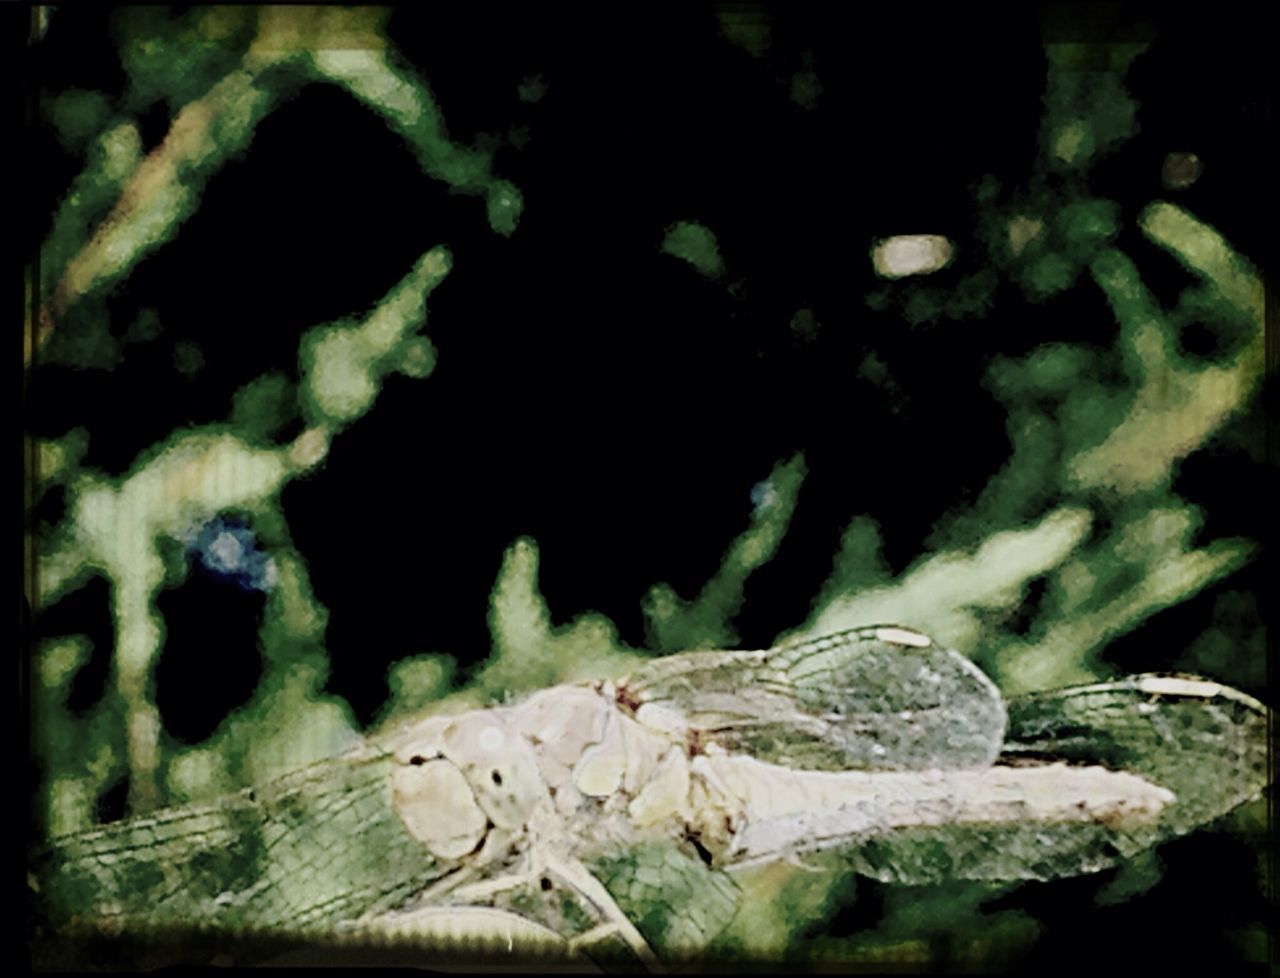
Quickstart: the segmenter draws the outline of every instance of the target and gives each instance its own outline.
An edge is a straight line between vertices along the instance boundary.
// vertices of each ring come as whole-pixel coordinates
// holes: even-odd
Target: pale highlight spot
[[[1260,713],[1266,712],[1266,706],[1255,698],[1239,690],[1210,681],[1189,677],[1141,675],[1129,679],[1108,683],[1099,683],[1077,686],[1070,691],[1074,694],[1107,693],[1128,689],[1155,696],[1177,696],[1207,699],[1221,698],[1240,703]]]
[[[923,648],[932,646],[932,641],[927,635],[908,629],[894,626],[877,628],[875,634],[877,640],[892,644]]]
[[[1137,688],[1143,692],[1155,695],[1179,696],[1212,699],[1220,697],[1238,702],[1262,712],[1266,709],[1261,702],[1241,691],[1210,681],[1177,677],[1143,676],[1137,680]]]
[[[505,742],[505,737],[501,729],[495,726],[490,726],[481,731],[478,738],[478,744],[481,750],[493,753],[500,751]]]
[[[877,273],[883,277],[894,278],[931,273],[944,267],[951,259],[953,248],[948,239],[938,235],[902,235],[886,239],[878,243],[873,252],[873,264]]]
[[[1141,678],[1136,685],[1141,691],[1154,694],[1213,698],[1221,693],[1222,687],[1214,682],[1167,677],[1150,676]]]

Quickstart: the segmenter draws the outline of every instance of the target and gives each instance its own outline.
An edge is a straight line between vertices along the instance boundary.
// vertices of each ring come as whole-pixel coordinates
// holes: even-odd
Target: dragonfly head
[[[412,834],[440,858],[459,859],[479,848],[491,827],[516,831],[526,824],[540,803],[550,801],[535,758],[526,740],[513,732],[496,711],[486,711],[449,718],[433,718],[410,731],[399,743],[392,781],[396,809]]]

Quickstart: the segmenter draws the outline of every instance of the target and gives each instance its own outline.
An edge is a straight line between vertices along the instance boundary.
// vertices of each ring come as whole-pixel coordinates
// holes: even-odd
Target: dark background
[[[385,666],[407,655],[444,650],[474,664],[489,652],[488,601],[504,550],[523,533],[540,544],[540,586],[557,625],[589,609],[608,615],[629,645],[646,644],[639,599],[658,580],[693,598],[750,517],[750,490],[781,459],[803,450],[809,475],[779,554],[752,577],[737,625],[743,647],[760,647],[805,618],[849,518],[866,512],[880,521],[888,564],[904,571],[941,515],[973,499],[1009,455],[1002,407],[979,382],[992,356],[1020,354],[1047,340],[1111,344],[1117,327],[1099,291],[1085,284],[1040,307],[1002,285],[991,318],[913,328],[864,304],[876,285],[867,250],[878,235],[930,232],[973,244],[973,185],[986,172],[1018,185],[1034,160],[1046,71],[1040,33],[1077,40],[1155,38],[1129,76],[1142,132],[1096,170],[1095,191],[1120,203],[1127,221],[1156,196],[1164,153],[1189,148],[1209,163],[1201,182],[1177,198],[1258,264],[1265,263],[1264,128],[1271,118],[1261,31],[1220,18],[1176,21],[1086,4],[1067,14],[1020,6],[979,13],[902,4],[900,14],[771,9],[772,45],[763,60],[725,42],[709,9],[692,6],[567,15],[524,7],[447,14],[433,5],[396,10],[388,31],[429,83],[455,141],[498,146],[494,170],[522,189],[526,212],[509,240],[487,228],[483,202],[425,178],[400,140],[339,89],[313,85],[258,126],[248,153],[216,174],[179,236],[144,261],[109,301],[113,324],[156,308],[166,331],[107,372],[40,363],[27,378],[26,429],[51,438],[84,424],[92,433],[85,464],[116,476],[176,427],[226,419],[234,390],[269,369],[296,379],[298,339],[305,328],[367,310],[434,244],[451,249],[454,269],[430,298],[427,330],[440,356],[429,380],[389,377],[373,410],[336,439],[323,467],[283,491],[283,511],[329,617],[330,686],[367,723],[386,699]],[[1209,833],[1165,846],[1166,876],[1144,899],[1099,911],[1095,877],[1020,888],[1013,899],[1047,925],[1029,964],[1193,965],[1232,957],[1221,931],[1259,917],[1255,861],[1228,840]],[[194,743],[253,692],[261,667],[254,640],[264,598],[198,572],[160,599],[168,628],[157,693],[168,730]],[[34,68],[32,94],[81,86],[119,95],[127,84],[109,39],[111,10],[58,7]],[[1209,513],[1202,537],[1258,534],[1269,482],[1241,450],[1185,464],[1174,489]],[[88,633],[97,651],[72,693],[81,709],[101,695],[113,640],[106,585],[99,580],[38,614],[38,634]],[[1151,621],[1116,653],[1127,669],[1153,668],[1203,626],[1221,590],[1261,588],[1258,565]],[[29,133],[36,173],[27,195],[35,241],[80,165],[40,127]],[[665,226],[694,219],[717,233],[732,291],[658,251]],[[1188,278],[1166,254],[1138,244],[1132,256],[1158,296],[1175,296]],[[789,78],[808,51],[823,90],[812,112],[789,100]],[[870,351],[887,363],[901,400],[855,376]],[[206,367],[192,379],[173,369],[173,343],[198,342]],[[834,931],[874,926],[875,883]],[[1239,892],[1205,893],[1195,868],[1214,863]],[[798,342],[787,323],[804,306],[822,326],[812,343]],[[157,144],[170,121],[162,105],[141,118],[144,142]],[[547,84],[539,103],[520,102],[516,86],[536,74]],[[40,518],[56,523],[66,499],[55,489],[38,502]],[[528,127],[527,146],[510,145],[511,126]],[[963,254],[941,284],[972,270]]]

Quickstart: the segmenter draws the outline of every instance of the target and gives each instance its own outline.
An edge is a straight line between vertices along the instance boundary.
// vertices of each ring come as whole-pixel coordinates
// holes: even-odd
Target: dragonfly
[[[705,956],[742,906],[744,873],[778,862],[901,883],[1046,879],[1097,872],[1218,818],[1260,794],[1268,783],[1266,706],[1243,692],[1197,676],[1145,674],[1009,699],[970,659],[909,627],[879,624],[755,651],[696,651],[655,658],[626,678],[552,687],[513,702],[451,715],[429,715],[272,782],[204,804],[165,809],[50,840],[30,869],[39,944],[55,965],[83,956],[152,961],[283,960],[299,946],[372,955],[407,948],[413,962],[440,965],[452,957],[545,955],[606,968],[667,970]]]

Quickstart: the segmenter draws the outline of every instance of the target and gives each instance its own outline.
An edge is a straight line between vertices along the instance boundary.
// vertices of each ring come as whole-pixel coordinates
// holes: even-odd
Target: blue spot
[[[217,578],[229,581],[247,590],[268,591],[276,582],[276,570],[274,562],[270,556],[258,549],[256,537],[251,528],[239,521],[217,517],[203,525],[189,545],[188,550],[208,572]]]
[[[766,480],[755,485],[750,492],[750,499],[757,512],[770,507],[777,501],[777,493],[771,481]]]

